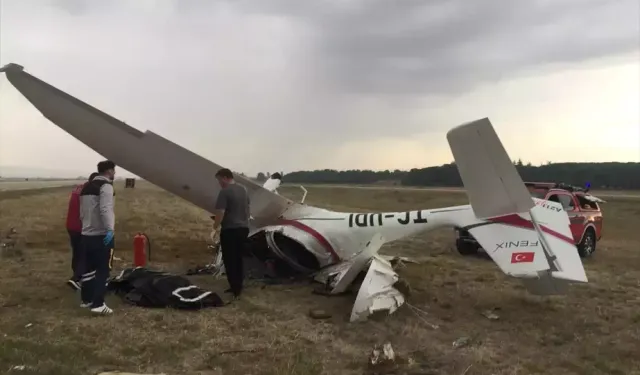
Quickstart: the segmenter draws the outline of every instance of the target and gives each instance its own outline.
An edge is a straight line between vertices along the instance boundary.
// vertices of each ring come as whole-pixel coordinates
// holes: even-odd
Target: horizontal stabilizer
[[[555,279],[560,279],[578,282],[588,282],[587,277],[570,228],[570,221],[567,214],[562,208],[561,203],[535,199],[536,206],[531,211],[531,217],[537,233],[542,240],[551,265],[552,275]]]
[[[447,134],[447,139],[449,143],[459,172],[475,216],[479,218],[487,218],[519,212],[526,212],[534,205],[530,195],[489,120],[485,118],[452,128]]]
[[[511,214],[490,218],[464,228],[471,234],[505,274],[522,279],[524,284],[531,293],[547,295],[564,293],[569,282],[587,282],[587,276],[572,237],[569,225],[569,220],[560,203],[535,199],[536,206],[528,213]],[[535,217],[533,221],[531,213]]]
[[[469,232],[504,273],[515,277],[526,278],[536,278],[539,272],[549,270],[550,266],[547,260],[540,240],[537,233],[533,228],[533,224],[523,215],[514,214],[495,218],[468,228]]]

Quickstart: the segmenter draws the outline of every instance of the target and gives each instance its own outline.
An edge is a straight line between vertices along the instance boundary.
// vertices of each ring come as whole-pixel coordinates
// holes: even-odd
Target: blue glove
[[[105,246],[109,246],[114,237],[114,233],[112,230],[108,230],[106,234],[104,239],[103,242]]]

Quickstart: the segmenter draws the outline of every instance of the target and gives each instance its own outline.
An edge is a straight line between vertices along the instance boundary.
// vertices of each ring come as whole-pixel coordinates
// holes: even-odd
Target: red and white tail
[[[569,282],[587,282],[587,278],[570,230],[569,218],[559,203],[533,199],[530,195],[489,120],[485,118],[456,127],[448,132],[447,137],[472,208],[479,221],[464,228],[469,231],[504,273],[515,277],[522,278],[528,290],[536,294],[563,294]]]

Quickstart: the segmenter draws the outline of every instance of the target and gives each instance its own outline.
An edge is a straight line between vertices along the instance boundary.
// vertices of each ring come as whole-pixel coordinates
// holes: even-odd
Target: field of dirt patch
[[[102,318],[91,317],[79,307],[79,297],[64,284],[71,273],[68,241],[64,226],[68,189],[53,189],[22,196],[14,192],[6,197],[0,191],[0,232],[14,226],[18,231],[24,256],[0,258],[0,373],[86,375],[112,370],[146,373],[187,374],[439,374],[443,375],[518,374],[640,374],[638,343],[640,339],[640,250],[640,199],[611,199],[605,206],[604,236],[593,258],[584,261],[590,283],[572,287],[568,296],[545,298],[528,295],[517,280],[507,279],[489,259],[462,257],[453,250],[452,230],[433,231],[386,246],[382,252],[414,256],[422,264],[408,264],[398,272],[412,286],[408,303],[393,315],[355,324],[347,323],[355,296],[324,297],[312,294],[313,285],[263,286],[251,283],[242,299],[224,307],[197,312],[150,310],[126,306],[112,296],[107,301],[115,311],[114,316]],[[131,190],[116,184],[116,256],[124,260],[115,265],[116,271],[131,262],[133,236],[138,231],[146,231],[154,245],[152,266],[176,272],[211,261],[206,245],[211,223],[208,214],[177,197],[143,182]],[[363,211],[431,208],[464,204],[465,194],[441,192],[308,187],[307,203],[333,209]],[[398,357],[394,365],[382,371],[368,367],[371,348],[389,341]],[[227,282],[208,276],[196,276],[191,279],[200,286],[222,294]],[[312,320],[307,313],[314,308],[322,308],[333,316],[326,320]],[[281,193],[298,197],[299,191],[293,187]],[[485,312],[492,311],[499,319],[488,319]]]

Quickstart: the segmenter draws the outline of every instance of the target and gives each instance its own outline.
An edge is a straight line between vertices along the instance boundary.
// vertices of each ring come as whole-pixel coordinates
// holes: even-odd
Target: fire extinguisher
[[[147,265],[147,261],[150,261],[151,246],[150,241],[147,235],[143,233],[139,232],[133,239],[134,247],[134,256],[133,263],[134,267],[144,267]]]

